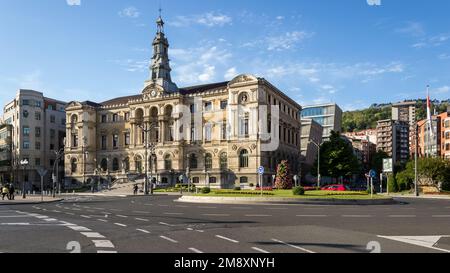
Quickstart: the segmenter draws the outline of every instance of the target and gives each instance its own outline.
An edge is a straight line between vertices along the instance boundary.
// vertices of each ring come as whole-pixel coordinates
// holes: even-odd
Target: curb
[[[44,204],[48,204],[53,203],[60,202],[66,199],[63,198],[61,199],[53,200],[49,201],[45,201],[27,202],[22,202],[6,203],[0,203],[0,206],[7,206],[24,205],[29,205]]]
[[[235,197],[212,197],[190,196],[183,196],[174,202],[197,203],[204,203],[227,204],[255,204],[260,205],[269,204],[289,204],[328,205],[388,205],[399,204],[399,202],[393,199],[386,199],[364,200],[353,199],[349,200],[335,199],[316,199],[300,200],[292,198],[257,198]]]

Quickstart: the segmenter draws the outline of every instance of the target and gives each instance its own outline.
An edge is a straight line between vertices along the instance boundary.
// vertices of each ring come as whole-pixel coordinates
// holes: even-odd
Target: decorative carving
[[[233,145],[232,149],[235,151],[238,149],[237,145]]]
[[[257,147],[256,143],[255,145],[254,143],[251,147],[252,150],[255,150]]]

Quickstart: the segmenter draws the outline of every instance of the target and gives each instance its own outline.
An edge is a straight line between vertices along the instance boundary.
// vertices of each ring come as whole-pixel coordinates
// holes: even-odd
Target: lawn
[[[292,190],[275,190],[273,191],[264,191],[263,193],[265,198],[288,198],[311,199],[335,199],[358,200],[371,199],[371,196],[365,192],[356,192],[352,191],[346,192],[324,191],[306,191],[304,196],[293,195]],[[244,190],[240,191],[228,190],[214,190],[208,194],[196,194],[195,196],[223,197],[260,197],[261,195],[259,191]],[[388,199],[388,197],[377,195],[373,195],[373,199]]]

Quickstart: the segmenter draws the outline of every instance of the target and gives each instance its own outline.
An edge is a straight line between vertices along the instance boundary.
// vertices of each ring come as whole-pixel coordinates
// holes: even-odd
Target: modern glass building
[[[343,113],[340,107],[337,104],[331,103],[329,104],[312,105],[303,107],[302,114],[301,113],[302,119],[312,119],[318,123],[323,126],[323,140],[326,141],[328,140],[331,134],[331,131],[335,131],[342,132],[342,115]]]

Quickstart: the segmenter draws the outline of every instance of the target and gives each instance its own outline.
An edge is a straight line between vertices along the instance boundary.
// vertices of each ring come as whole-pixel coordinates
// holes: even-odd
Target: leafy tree
[[[390,158],[388,154],[386,152],[382,151],[377,151],[373,156],[370,164],[371,168],[377,171],[377,173],[381,173],[383,170],[383,159]]]
[[[448,184],[450,184],[450,162],[446,160],[439,158],[418,158],[418,179],[421,184],[427,183],[431,183],[437,186],[439,182],[442,182],[443,189],[447,188]],[[410,184],[414,182],[415,176],[415,163],[412,159],[412,161],[407,162],[405,170],[397,174],[397,179],[403,183]]]
[[[395,175],[391,174],[389,174],[388,177],[388,188],[389,192],[398,192],[398,186]]]
[[[326,142],[321,146],[320,151],[320,171],[322,176],[328,176],[333,178],[346,177],[350,177],[354,174],[359,174],[361,170],[360,164],[357,158],[353,152],[353,148],[351,144],[344,140],[341,136],[339,132],[331,132],[330,140]],[[317,175],[317,158],[313,167],[312,172],[313,175]]]
[[[293,185],[292,181],[292,177],[290,175],[290,171],[288,161],[284,160],[278,165],[277,170],[277,174],[276,178],[275,187],[278,189],[292,189]]]

